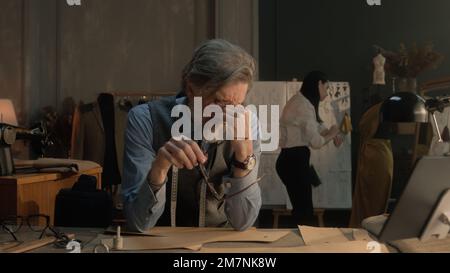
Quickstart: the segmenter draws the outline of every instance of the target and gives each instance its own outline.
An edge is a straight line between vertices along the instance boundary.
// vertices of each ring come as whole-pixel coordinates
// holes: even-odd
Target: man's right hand
[[[157,155],[152,165],[150,175],[150,183],[154,185],[163,185],[170,167],[173,165],[180,169],[186,168],[188,169],[192,169],[200,164],[204,164],[207,160],[207,156],[202,151],[195,141],[187,139],[172,139],[167,142],[158,150]]]

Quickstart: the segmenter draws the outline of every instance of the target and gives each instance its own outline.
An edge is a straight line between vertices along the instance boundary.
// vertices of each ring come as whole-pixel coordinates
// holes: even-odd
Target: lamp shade
[[[12,101],[8,99],[0,99],[0,123],[3,123],[15,126],[18,126],[17,118],[16,115]]]
[[[397,92],[386,99],[383,103],[380,109],[380,116],[381,122],[389,122],[402,123],[417,122],[424,123],[428,122],[428,112],[425,104],[425,100],[419,96],[413,93],[409,92]]]

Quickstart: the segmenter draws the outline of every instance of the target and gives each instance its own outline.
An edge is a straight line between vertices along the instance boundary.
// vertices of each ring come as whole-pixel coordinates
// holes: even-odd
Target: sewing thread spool
[[[119,250],[123,249],[123,237],[122,239],[120,232],[121,234],[121,228],[122,227],[118,226],[116,235],[113,239],[113,248],[117,250]]]

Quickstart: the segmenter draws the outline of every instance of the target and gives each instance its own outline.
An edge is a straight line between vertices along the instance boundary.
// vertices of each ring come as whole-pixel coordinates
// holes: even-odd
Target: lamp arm
[[[442,144],[443,141],[438,123],[437,122],[435,112],[437,111],[441,113],[443,112],[445,108],[450,107],[450,96],[446,96],[446,97],[427,99],[425,102],[426,109],[427,109],[432,118],[433,123],[436,130],[436,133],[438,137],[438,142]]]
[[[440,143],[444,142],[443,141],[439,127],[439,126],[436,119],[435,112],[431,113],[430,111],[430,114],[432,118],[434,126],[436,130],[436,133],[438,137],[438,142]]]

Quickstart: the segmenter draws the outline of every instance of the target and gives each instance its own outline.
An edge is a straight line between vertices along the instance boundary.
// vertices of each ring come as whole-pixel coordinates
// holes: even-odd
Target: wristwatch
[[[256,164],[256,157],[253,153],[252,155],[250,155],[243,161],[245,162],[241,162],[237,160],[233,157],[232,164],[235,167],[244,170],[252,171]]]

